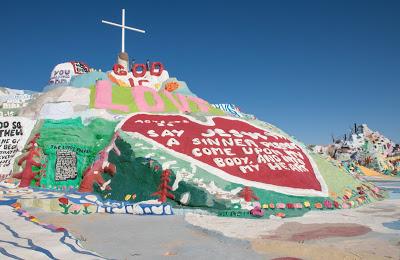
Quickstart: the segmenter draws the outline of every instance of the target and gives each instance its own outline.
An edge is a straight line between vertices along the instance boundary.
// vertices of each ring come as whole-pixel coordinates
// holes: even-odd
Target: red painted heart
[[[243,120],[227,117],[208,117],[208,122],[201,122],[189,116],[177,115],[161,115],[141,113],[137,113],[122,121],[118,127],[165,149],[176,157],[193,162],[212,174],[229,181],[255,187],[296,195],[305,195],[326,196],[327,188],[315,164],[306,152],[296,143],[285,137],[255,126]]]

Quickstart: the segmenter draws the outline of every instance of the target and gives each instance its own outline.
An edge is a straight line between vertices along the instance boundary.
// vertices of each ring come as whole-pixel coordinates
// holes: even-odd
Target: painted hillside
[[[352,165],[353,171],[357,171],[368,176],[380,176],[384,175],[391,176],[400,176],[400,145],[394,142],[380,133],[372,130],[365,124],[358,125],[354,123],[354,127],[351,128],[349,132],[338,138],[333,138],[333,143],[328,145],[316,145],[310,147],[314,152],[328,156],[344,166],[348,165]]]
[[[170,75],[162,63],[135,64],[129,72],[118,63],[109,71],[96,70],[81,62],[66,62],[56,66],[52,72],[48,84],[42,93],[31,93],[23,98],[8,98],[9,92],[0,92],[3,103],[0,127],[1,175],[3,185],[53,194],[46,203],[46,208],[64,213],[81,214],[89,209],[93,212],[144,214],[171,214],[175,212],[195,211],[222,216],[240,217],[299,216],[310,210],[328,210],[356,207],[385,197],[385,193],[330,159],[310,150],[301,142],[276,127],[238,109],[235,105],[228,103],[212,104],[192,93],[186,83]],[[19,95],[25,95],[23,91],[13,91]],[[82,205],[79,210],[72,210],[77,205]],[[34,202],[26,200],[26,204]]]

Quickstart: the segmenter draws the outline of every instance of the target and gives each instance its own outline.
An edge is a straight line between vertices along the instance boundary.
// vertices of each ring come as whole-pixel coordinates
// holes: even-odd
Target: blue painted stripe
[[[81,251],[77,249],[72,245],[68,244],[65,240],[67,237],[73,240],[75,240],[75,243],[81,248],[78,243],[78,240],[69,235],[68,231],[65,230],[61,232],[63,232],[63,236],[59,239],[60,242],[70,248],[73,252],[93,256],[104,259],[107,259],[96,254],[86,251]],[[28,244],[32,242],[33,247],[36,247],[33,243],[31,239],[21,237],[14,231],[9,226],[2,222],[0,222],[0,224],[2,224],[12,233],[14,237],[20,238],[28,240]],[[50,228],[45,226],[38,223],[32,222],[26,217],[24,217],[24,219],[41,227],[54,233],[59,233],[59,231],[56,231]],[[52,256],[50,252],[43,248],[43,250],[47,251],[51,256],[48,257],[52,259],[57,259]],[[20,216],[21,216],[23,212],[21,211],[16,211],[16,213]],[[46,252],[41,252],[44,253]]]
[[[51,259],[58,259],[56,258],[49,252],[49,254],[47,254],[44,252],[39,251],[41,250],[37,250],[36,246],[32,247],[23,246],[18,244],[18,243],[10,241],[2,240],[0,240],[0,242],[10,244],[16,247],[21,248],[22,248],[35,251],[42,253],[46,254],[45,255]],[[48,251],[44,249],[44,250],[48,252]]]
[[[68,231],[64,230],[66,231],[63,231],[63,235],[59,240],[60,242],[68,247],[74,252],[82,254],[90,255],[102,258],[101,256],[94,254],[90,252],[82,251],[77,250],[75,247],[65,242],[65,238],[67,237],[69,238],[77,241],[78,240],[69,235]],[[41,225],[37,223],[31,222],[42,227],[43,228],[50,231],[54,233],[60,233],[52,229],[48,227]],[[10,232],[14,232],[17,236],[18,234],[10,228]],[[22,212],[17,212],[21,217]],[[28,221],[30,220],[26,217],[23,217]],[[7,225],[1,222],[0,223]]]
[[[78,240],[74,238],[66,231],[63,231],[64,234],[59,240],[61,243],[69,247],[73,252],[82,254],[89,255],[97,257],[104,259],[107,259],[98,255],[87,251],[83,251],[79,250],[72,245],[66,242],[66,238],[69,238],[76,241],[74,242],[80,247],[78,243]]]
[[[21,246],[16,243],[8,241],[2,241],[6,243],[8,242],[18,247],[20,247],[36,251],[44,254],[50,258],[52,259],[56,259],[51,253],[51,252],[44,248],[36,245],[33,243],[32,239],[22,237],[16,232],[8,225],[0,221],[0,225],[3,225],[15,238],[27,240],[27,242],[30,247],[27,247]]]
[[[17,202],[17,199],[10,199],[6,200],[0,200],[0,205],[10,205]]]
[[[12,254],[7,252],[3,247],[0,247],[0,253],[4,255],[13,259],[21,260],[25,260],[24,259]]]
[[[237,117],[242,117],[242,115],[236,110],[236,106],[232,104],[212,104],[213,107],[220,109],[233,115]]]

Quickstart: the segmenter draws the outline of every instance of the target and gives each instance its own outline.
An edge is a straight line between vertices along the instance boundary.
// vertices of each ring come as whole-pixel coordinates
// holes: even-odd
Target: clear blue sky
[[[96,68],[107,70],[111,68],[120,49],[120,30],[100,23],[101,19],[120,22],[121,9],[125,7],[127,24],[148,30],[147,35],[131,32],[126,34],[126,51],[139,62],[145,62],[146,58],[163,62],[171,75],[187,82],[192,91],[212,103],[234,103],[244,111],[255,114],[258,118],[276,125],[306,143],[329,143],[331,133],[338,135],[344,133],[353,122],[365,123],[400,143],[400,1],[298,1],[181,1],[9,1],[1,3],[0,14],[0,86],[36,90],[41,90],[47,82],[53,66],[64,61],[81,60]]]

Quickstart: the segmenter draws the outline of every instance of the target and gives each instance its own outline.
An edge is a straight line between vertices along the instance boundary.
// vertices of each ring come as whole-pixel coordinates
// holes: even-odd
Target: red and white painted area
[[[166,150],[174,156],[196,164],[212,174],[225,180],[236,183],[293,195],[316,196],[327,196],[327,187],[315,163],[305,150],[296,142],[286,137],[256,126],[244,120],[227,117],[208,117],[206,122],[199,121],[188,115],[164,114],[160,115],[145,113],[137,113],[129,116],[116,127],[136,137],[141,138],[153,144]]]

